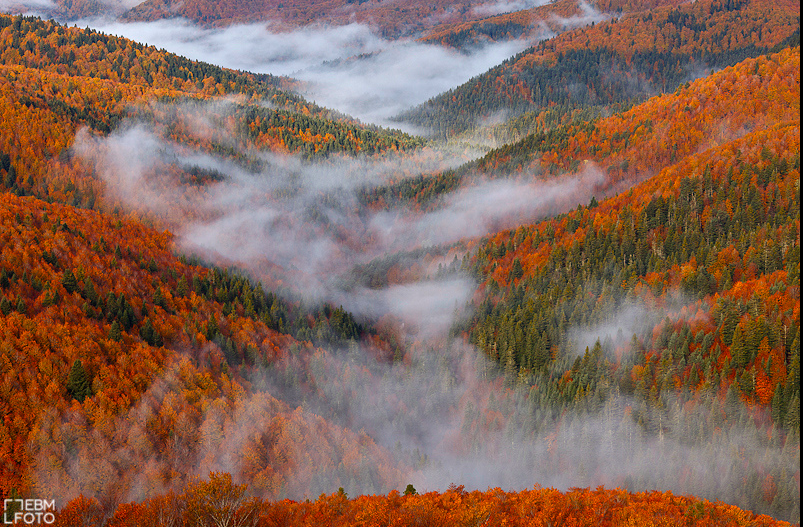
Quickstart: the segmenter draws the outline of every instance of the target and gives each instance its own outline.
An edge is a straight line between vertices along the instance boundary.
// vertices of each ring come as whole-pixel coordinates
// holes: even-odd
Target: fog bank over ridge
[[[390,40],[381,36],[366,24],[354,22],[344,25],[312,24],[290,30],[283,30],[270,21],[217,27],[204,27],[184,18],[165,19],[149,22],[123,22],[110,18],[132,7],[131,0],[121,1],[107,0],[105,17],[59,21],[131,39],[188,58],[232,69],[292,77],[303,82],[301,95],[318,104],[344,113],[368,123],[420,133],[410,125],[396,122],[392,118],[483,73],[552,34],[542,22],[533,24],[541,28],[534,37],[495,42],[458,50],[409,38]],[[30,14],[50,18],[60,7],[49,0],[0,0],[0,9],[8,12]],[[585,2],[579,1],[581,15],[560,21],[566,29],[604,20],[605,16]],[[476,12],[526,9],[541,5],[540,0],[518,2],[490,3],[473,8]]]
[[[98,20],[81,20],[78,25],[87,25],[105,33],[121,36],[158,47],[185,57],[233,69],[293,77],[304,82],[306,87],[302,95],[318,104],[340,111],[366,122],[396,128],[400,126],[390,118],[484,72],[532,44],[521,40],[491,44],[463,53],[436,45],[420,43],[410,39],[391,41],[377,35],[366,25],[354,23],[343,26],[312,25],[286,32],[275,31],[270,24],[235,25],[224,28],[204,28],[182,19],[129,23]]]

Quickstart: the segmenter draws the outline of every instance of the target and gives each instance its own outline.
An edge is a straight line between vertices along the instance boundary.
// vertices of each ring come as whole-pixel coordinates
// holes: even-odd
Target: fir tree
[[[122,334],[120,324],[117,320],[114,320],[111,325],[109,332],[109,337],[110,339],[118,342],[122,340]]]
[[[64,271],[62,279],[62,284],[68,293],[73,293],[77,288],[77,281],[75,276],[71,270],[68,269]]]
[[[76,359],[69,373],[67,384],[67,388],[68,392],[72,397],[80,402],[83,402],[85,398],[92,395],[91,388],[86,371],[85,370],[80,359]]]
[[[6,316],[10,313],[11,309],[11,305],[8,299],[4,296],[3,296],[1,301],[0,299],[0,313],[1,313],[5,316]]]

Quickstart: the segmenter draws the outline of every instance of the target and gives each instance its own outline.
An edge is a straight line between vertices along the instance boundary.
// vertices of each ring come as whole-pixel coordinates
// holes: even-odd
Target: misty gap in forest
[[[449,338],[449,329],[465,314],[477,283],[457,268],[440,276],[383,288],[342,287],[342,278],[355,267],[390,254],[453,243],[544,218],[550,204],[565,192],[592,198],[590,190],[603,174],[593,166],[551,185],[498,179],[460,188],[429,213],[402,208],[373,214],[358,210],[357,190],[380,185],[398,173],[429,174],[463,165],[483,152],[429,146],[409,156],[338,157],[316,164],[290,156],[242,152],[259,159],[263,170],[252,173],[231,162],[166,141],[149,124],[132,119],[104,139],[79,133],[73,152],[94,165],[112,193],[134,210],[177,217],[190,205],[203,213],[173,228],[179,247],[210,262],[236,263],[249,270],[264,259],[298,271],[304,278],[293,285],[307,302],[330,302],[370,321],[389,315],[404,321],[410,343],[410,364],[382,364],[358,344],[320,356],[314,383],[321,389],[317,398],[301,397],[275,368],[255,373],[252,382],[270,395],[355,431],[363,429],[411,470],[402,484],[411,483],[420,491],[444,489],[453,481],[471,488],[502,488],[618,486],[625,480],[631,491],[659,488],[682,462],[698,471],[689,475],[698,496],[716,498],[718,489],[737,484],[741,475],[733,469],[733,447],[747,457],[764,452],[747,430],[731,430],[730,443],[703,451],[702,446],[644,434],[625,414],[625,408],[638,403],[621,396],[609,397],[597,418],[567,416],[560,428],[537,426],[540,400],[537,390],[503,389],[498,369],[467,343]],[[312,101],[378,125],[399,127],[389,118],[483,72],[533,43],[517,41],[489,45],[466,54],[412,41],[386,42],[365,26],[309,27],[278,35],[261,24],[204,30],[184,21],[125,24],[93,20],[78,23],[154,45],[188,57],[235,69],[292,76],[306,83],[303,95]],[[604,326],[571,329],[579,355],[598,340],[630,338],[669,314],[633,303]],[[180,185],[155,179],[158,166],[170,164],[202,167],[224,174],[199,203],[182,203]],[[220,460],[263,423],[253,417],[261,403],[257,392],[219,444],[198,445]],[[507,427],[478,437],[463,425],[489,409],[510,415]],[[310,224],[307,212],[314,207],[333,225],[369,242],[358,247]],[[355,481],[346,489],[350,495],[388,492],[367,482]],[[306,497],[333,492],[329,480],[313,481]],[[237,467],[222,463],[188,468],[200,475],[211,470],[237,471]],[[489,6],[489,12],[519,8],[532,2],[507,2]],[[205,121],[204,109],[176,107],[200,122]],[[170,391],[170,376],[154,382],[153,391]],[[677,402],[677,426],[693,422]],[[468,450],[451,448],[458,436],[472,446]],[[148,411],[134,407],[124,419]],[[144,497],[137,489],[130,489],[131,500]],[[216,115],[229,111],[224,104],[214,108]],[[288,492],[287,498],[304,498],[304,494]],[[290,185],[293,195],[278,197]],[[586,13],[586,17],[602,19],[598,13]]]

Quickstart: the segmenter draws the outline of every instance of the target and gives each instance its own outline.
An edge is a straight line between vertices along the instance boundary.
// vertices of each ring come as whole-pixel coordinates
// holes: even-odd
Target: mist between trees
[[[181,358],[128,413],[113,423],[94,423],[84,415],[53,415],[43,427],[37,451],[38,485],[65,501],[79,492],[109,501],[140,500],[169,489],[177,490],[192,476],[222,470],[249,484],[251,493],[272,499],[313,497],[342,486],[350,495],[380,493],[412,483],[420,490],[443,489],[455,482],[471,487],[529,488],[536,484],[561,488],[604,485],[638,490],[663,489],[724,501],[781,518],[799,518],[799,492],[795,479],[800,447],[742,403],[733,386],[723,399],[715,389],[648,391],[630,371],[659,369],[667,380],[678,365],[644,360],[654,326],[666,328],[667,340],[694,341],[685,307],[694,299],[681,297],[650,306],[614,297],[614,311],[599,324],[573,322],[563,327],[561,341],[545,342],[544,331],[527,331],[547,353],[528,377],[522,376],[510,350],[518,338],[488,340],[485,328],[503,327],[482,304],[476,312],[465,308],[477,286],[475,269],[457,257],[437,274],[430,253],[442,254],[466,236],[476,237],[551,213],[562,195],[590,193],[602,176],[591,168],[573,178],[543,184],[476,180],[421,211],[407,205],[373,211],[360,205],[355,193],[368,187],[453,167],[464,161],[447,151],[420,150],[397,161],[391,156],[337,157],[317,164],[250,151],[240,141],[230,140],[233,158],[192,150],[161,138],[158,130],[141,123],[125,126],[105,139],[79,135],[75,152],[95,167],[110,193],[128,207],[165,220],[178,235],[178,245],[212,262],[235,263],[259,278],[267,261],[293,273],[292,287],[310,303],[326,301],[343,306],[363,321],[392,320],[399,326],[402,352],[393,362],[376,361],[380,353],[365,342],[319,348],[297,347],[279,360],[242,370],[243,388],[211,382],[188,358]],[[404,283],[371,285],[353,271],[394,254],[407,254],[423,270]],[[216,176],[202,189],[182,181],[181,173],[193,169]],[[481,323],[469,333],[481,352],[459,337],[479,315]],[[159,422],[172,431],[170,437],[153,436],[148,423]],[[605,286],[592,280],[572,286],[577,292]],[[205,109],[194,108],[194,122],[205,123]],[[224,115],[231,110],[218,106],[211,112]],[[186,350],[187,357],[199,357],[198,350]]]

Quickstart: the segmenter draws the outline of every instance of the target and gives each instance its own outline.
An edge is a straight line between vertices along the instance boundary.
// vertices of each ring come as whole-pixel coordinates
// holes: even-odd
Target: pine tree
[[[784,423],[785,411],[783,394],[784,392],[782,384],[780,382],[776,384],[771,404],[771,413],[772,419],[776,424]]]
[[[509,280],[512,284],[514,280],[522,278],[524,274],[524,271],[520,260],[517,256],[513,261],[511,270],[509,276]]]
[[[154,328],[150,319],[146,318],[145,322],[141,328],[139,333],[141,338],[147,343],[152,346],[158,347],[163,345],[163,341],[161,335]]]
[[[176,292],[179,297],[183,297],[187,295],[189,291],[188,284],[186,278],[183,274],[178,282]]]
[[[119,322],[116,320],[114,320],[111,325],[109,332],[109,337],[110,339],[118,342],[122,340],[122,334]]]
[[[721,332],[723,341],[726,345],[730,346],[733,340],[734,333],[739,320],[738,314],[734,306],[729,303],[726,308],[723,323],[721,328]]]
[[[731,355],[733,363],[733,367],[738,368],[746,367],[749,362],[748,348],[744,334],[742,330],[741,326],[737,326],[734,332],[731,347]]]
[[[68,269],[64,271],[62,279],[62,284],[68,293],[73,293],[77,288],[77,281],[75,276],[71,270]]]
[[[785,428],[790,432],[796,431],[799,432],[800,426],[800,399],[796,394],[790,401],[784,421]]]
[[[83,402],[85,398],[92,395],[91,388],[86,371],[85,370],[80,359],[76,359],[69,373],[67,384],[67,390],[72,397],[80,402]]]
[[[166,301],[163,293],[160,287],[156,287],[153,297],[153,301],[154,305],[158,306],[166,310]]]

